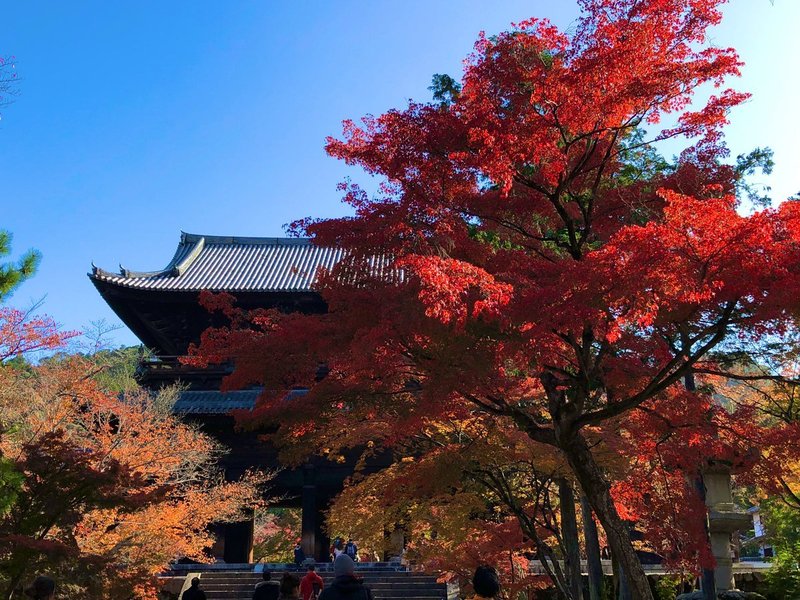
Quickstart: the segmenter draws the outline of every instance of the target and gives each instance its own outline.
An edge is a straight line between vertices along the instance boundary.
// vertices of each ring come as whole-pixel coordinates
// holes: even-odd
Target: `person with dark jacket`
[[[298,570],[300,569],[306,557],[303,548],[299,542],[295,545],[294,552],[294,561],[295,565]]]
[[[197,577],[192,578],[190,588],[183,592],[180,600],[206,600],[206,596],[205,592],[199,589],[200,579]]]
[[[280,592],[280,583],[271,579],[271,575],[269,571],[265,570],[262,573],[262,581],[256,584],[253,595],[252,600],[277,600]]]
[[[372,594],[370,589],[363,585],[362,581],[355,577],[355,563],[347,554],[342,554],[334,560],[334,572],[335,578],[332,584],[324,588],[318,598],[318,600],[372,600]]]
[[[500,594],[500,584],[497,572],[493,567],[486,565],[480,565],[475,572],[472,581],[473,588],[475,592],[474,600],[493,600]]]
[[[345,552],[354,562],[358,562],[358,547],[352,539],[349,539],[345,547]]]

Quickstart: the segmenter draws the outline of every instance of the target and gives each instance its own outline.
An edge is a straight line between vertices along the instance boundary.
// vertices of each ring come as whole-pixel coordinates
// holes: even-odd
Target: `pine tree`
[[[24,253],[22,257],[16,262],[12,261],[0,263],[0,302],[6,300],[21,283],[33,275],[37,269],[41,259],[41,254],[37,251],[32,249]],[[11,254],[11,248],[12,234],[7,231],[0,230],[0,259]]]

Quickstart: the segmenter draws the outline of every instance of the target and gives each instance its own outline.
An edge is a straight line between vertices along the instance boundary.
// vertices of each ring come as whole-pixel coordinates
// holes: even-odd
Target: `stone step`
[[[374,586],[386,586],[409,585],[419,586],[422,585],[443,585],[434,578],[405,579],[378,581],[361,580],[365,585]],[[262,578],[213,578],[199,577],[207,585],[213,584],[217,585],[222,584],[253,584],[261,582]],[[328,580],[322,580],[326,586],[334,583],[334,579]],[[273,578],[272,581],[280,582],[280,578]]]
[[[388,585],[386,586],[366,586],[374,592],[390,592],[394,591],[403,593],[418,592],[425,595],[431,594],[435,595],[446,592],[446,586],[442,585],[431,586],[431,585],[420,586],[406,585]],[[221,585],[201,584],[204,590],[217,591],[228,591],[251,590],[256,586],[253,585],[241,585],[237,584],[225,585]]]
[[[437,584],[436,577],[424,576],[426,577],[402,578],[361,578],[365,585],[390,584],[396,584],[400,582],[418,584]],[[228,576],[220,577],[213,577],[203,574],[200,579],[205,582],[231,582],[250,583],[254,584],[262,581],[262,577],[232,577]],[[331,584],[335,580],[332,578],[323,578],[323,582],[327,585]],[[278,581],[280,580],[282,574],[275,574],[272,579]]]
[[[436,578],[402,579],[375,579],[371,580],[365,578],[361,579],[366,585],[383,584],[395,584],[399,582],[404,582],[418,584],[433,584],[437,583]],[[236,578],[211,578],[201,577],[202,580],[208,582],[238,582],[257,583],[263,580],[261,578],[250,577]],[[334,579],[322,579],[326,585],[333,583]],[[280,581],[281,576],[274,576],[271,581]]]
[[[411,572],[397,571],[373,571],[375,572],[356,570],[355,575],[361,577],[398,577],[426,575],[425,573],[416,571]],[[234,574],[238,576],[245,575],[255,575],[260,576],[262,572],[250,571],[225,571],[221,570],[203,571],[199,569],[193,572],[200,572],[204,575],[229,575]],[[305,575],[308,571],[284,570],[277,569],[267,571],[273,574],[286,572],[301,575]],[[334,577],[333,571],[316,571],[321,576],[326,577]]]
[[[392,590],[403,591],[421,591],[433,593],[437,593],[447,588],[444,584],[426,585],[421,585],[417,586],[409,584],[388,584],[384,585],[368,585],[367,587],[374,591],[388,591]],[[236,583],[230,584],[220,584],[202,583],[202,589],[220,591],[246,589],[253,589],[255,585],[241,584]]]
[[[370,588],[375,599],[396,598],[411,598],[426,599],[431,600],[448,598],[447,590],[444,588],[437,590],[421,590],[405,588],[378,590]],[[240,598],[252,598],[253,587],[242,588],[221,589],[206,587],[201,585],[201,589],[206,593],[208,600],[224,600]]]
[[[446,599],[448,595],[443,592],[432,594],[425,594],[417,592],[394,592],[390,591],[386,592],[379,592],[373,591],[373,597],[382,599],[389,598],[426,598],[430,600],[435,599]],[[206,593],[208,600],[225,600],[245,597],[249,600],[252,598],[252,589],[245,590],[225,591],[211,591],[204,588],[200,588]]]
[[[357,569],[354,574],[359,577],[397,577],[420,576],[435,576],[423,572],[413,571],[396,571],[376,572],[362,571]],[[194,572],[199,572],[206,576],[215,576],[232,575],[241,576],[248,575],[261,576],[261,572],[249,571],[218,570],[204,571],[199,569]],[[272,574],[289,572],[299,575],[305,575],[308,571],[284,570],[279,570],[267,570]],[[321,577],[334,577],[334,572],[316,571]]]
[[[440,599],[448,597],[446,590],[431,591],[419,590],[371,590],[373,596],[377,598],[396,597],[414,597],[434,599]],[[200,587],[206,593],[209,600],[214,599],[218,599],[236,598],[242,596],[252,597],[254,588],[223,590],[206,588]]]
[[[293,563],[242,563],[238,564],[224,563],[176,563],[171,566],[171,570],[179,572],[228,571],[235,571],[239,572],[259,570],[265,569],[269,571],[284,571],[289,570],[306,571],[304,566],[298,567]],[[359,571],[373,571],[404,572],[408,570],[397,562],[382,562],[378,563],[366,562],[358,562],[355,567]],[[315,563],[318,572],[333,570],[333,562],[319,562]]]
[[[415,592],[392,592],[382,593],[373,591],[373,598],[376,600],[398,600],[402,599],[413,600],[446,600],[448,596],[444,593],[434,594],[419,594]],[[206,594],[208,600],[251,600],[252,596],[252,590],[227,592],[211,591],[201,587]]]
[[[436,578],[430,577],[425,578],[386,580],[374,580],[372,581],[364,579],[360,580],[366,585],[371,586],[413,585],[415,586],[424,585],[445,585],[436,581]],[[208,578],[203,576],[199,578],[207,585],[214,584],[253,584],[261,582],[262,578]],[[334,583],[334,579],[327,580],[323,578],[323,583],[327,586]],[[272,581],[280,582],[281,577],[273,577]]]
[[[455,600],[456,596],[453,589],[442,583],[437,583],[435,575],[413,572],[368,573],[360,570],[357,574],[371,590],[375,600]],[[250,571],[229,571],[215,570],[199,573],[201,582],[200,587],[206,593],[208,600],[251,600],[255,584],[262,580],[261,574]],[[332,573],[321,574],[326,586],[331,584],[334,580]],[[270,571],[274,579],[279,579],[283,571]],[[302,572],[294,573],[303,576]]]

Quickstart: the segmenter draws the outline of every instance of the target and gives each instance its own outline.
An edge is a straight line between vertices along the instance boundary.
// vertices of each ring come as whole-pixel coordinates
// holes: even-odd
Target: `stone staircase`
[[[356,574],[371,589],[374,600],[458,600],[458,587],[438,582],[436,576],[402,570],[398,570],[396,566],[385,566],[381,563],[371,563],[357,567]],[[251,600],[255,584],[262,580],[259,564],[259,572],[254,571],[213,569],[187,574],[187,580],[192,576],[200,576],[200,587],[206,594],[208,600]],[[287,569],[299,576],[305,575],[305,570],[295,571],[294,565],[286,565],[271,564],[265,566],[274,580],[278,580]],[[317,564],[317,572],[323,579],[327,587],[332,583],[334,577],[331,566],[326,564]]]

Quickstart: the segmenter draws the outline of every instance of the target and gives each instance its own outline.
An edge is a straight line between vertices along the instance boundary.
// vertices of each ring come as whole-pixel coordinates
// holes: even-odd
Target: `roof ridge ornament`
[[[196,242],[192,250],[177,264],[171,269],[170,275],[174,277],[178,277],[184,273],[198,257],[202,251],[205,245],[205,237],[201,237]],[[182,234],[182,238],[186,235]]]

